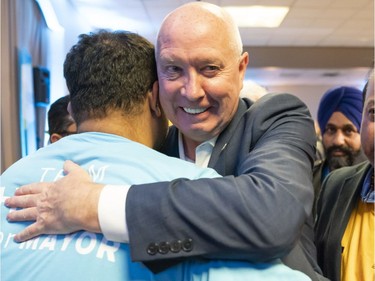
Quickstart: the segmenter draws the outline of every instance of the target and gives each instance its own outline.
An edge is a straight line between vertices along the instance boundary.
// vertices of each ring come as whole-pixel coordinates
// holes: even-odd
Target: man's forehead
[[[187,63],[193,65],[205,65],[209,64],[222,65],[229,64],[235,59],[233,54],[229,52],[223,52],[217,48],[211,47],[198,47],[193,49],[185,48],[181,47],[177,48],[171,46],[169,47],[161,48],[160,51],[156,54],[156,58],[159,63],[171,63],[169,64],[178,63]]]
[[[328,121],[326,126],[334,126],[338,127],[349,126],[353,126],[355,129],[355,126],[351,120],[341,112],[339,111],[335,111],[331,116],[329,120]]]

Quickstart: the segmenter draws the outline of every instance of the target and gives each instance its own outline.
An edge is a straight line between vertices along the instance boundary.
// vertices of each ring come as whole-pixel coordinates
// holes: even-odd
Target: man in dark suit
[[[54,204],[53,215],[45,208],[38,208],[42,213],[24,210],[10,213],[9,220],[21,219],[25,216],[38,221],[14,238],[21,241],[44,232],[58,232],[82,228],[104,233],[107,239],[129,243],[133,260],[142,261],[156,273],[186,258],[215,258],[238,259],[262,262],[282,257],[286,265],[308,274],[312,280],[317,280],[319,271],[313,239],[312,218],[313,190],[311,181],[315,150],[315,134],[313,121],[307,108],[298,98],[288,94],[270,94],[254,103],[239,98],[249,58],[248,52],[243,52],[239,31],[230,15],[216,5],[200,2],[193,2],[182,6],[168,15],[164,21],[159,32],[156,49],[156,55],[160,93],[160,102],[167,116],[175,126],[171,128],[162,151],[167,154],[204,166],[212,167],[225,176],[221,179],[179,180],[145,185],[125,187],[123,204],[113,214],[97,208],[99,200],[102,207],[111,204],[111,186],[102,186],[80,181],[78,167],[62,180],[53,184],[39,184],[22,187],[18,193],[37,192],[44,188],[42,195],[44,203],[57,198],[69,204]],[[87,190],[87,211],[82,217],[73,210],[75,190]],[[10,198],[7,202],[8,206],[22,206],[21,198]],[[40,194],[29,196],[28,206],[32,206],[36,200]],[[106,219],[120,216],[118,224]]]
[[[323,184],[317,207],[316,240],[318,255],[318,261],[325,275],[333,281],[347,281],[351,280],[372,281],[374,277],[374,162],[374,120],[375,116],[374,109],[374,75],[373,72],[364,91],[364,104],[360,135],[363,150],[368,159],[366,162],[353,166],[338,169],[329,174]]]

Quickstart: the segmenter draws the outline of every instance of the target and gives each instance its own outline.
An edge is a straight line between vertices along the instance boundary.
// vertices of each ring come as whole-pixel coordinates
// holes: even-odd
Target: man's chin
[[[353,159],[347,155],[346,156],[334,157],[336,156],[327,157],[327,161],[330,172],[336,169],[348,166],[351,166],[353,163]]]

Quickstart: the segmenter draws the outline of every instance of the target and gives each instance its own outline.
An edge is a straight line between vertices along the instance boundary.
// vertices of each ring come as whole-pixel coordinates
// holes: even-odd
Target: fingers
[[[19,196],[19,195],[7,198],[4,203],[8,208],[26,208],[35,207],[37,203],[38,197],[39,196],[34,194],[32,195],[27,195]]]
[[[10,212],[7,216],[7,220],[11,222],[26,221],[35,221],[37,217],[37,209],[35,208],[27,208],[29,209],[24,209]],[[17,242],[23,242],[27,240],[31,239],[42,234],[43,234],[43,229],[38,222],[35,222],[27,227],[23,230],[14,236],[14,241]]]
[[[25,229],[14,236],[14,241],[17,242],[23,242],[27,240],[31,239],[42,234],[43,234],[42,229],[43,228],[39,227],[37,222],[35,223],[34,223],[25,228]]]
[[[38,199],[40,196],[44,188],[46,188],[52,185],[54,183],[46,183],[38,182],[40,183],[35,183],[22,186],[15,191],[14,196],[6,199],[4,203],[7,207],[12,208],[24,208],[35,207]]]
[[[37,194],[41,192],[43,188],[51,184],[49,183],[44,183],[38,182],[40,183],[34,183],[22,186],[16,190],[15,195],[18,196],[26,195],[31,194]]]
[[[9,212],[6,217],[8,221],[12,222],[29,221],[35,221],[37,218],[37,210],[34,206],[33,208],[29,208],[15,211]]]

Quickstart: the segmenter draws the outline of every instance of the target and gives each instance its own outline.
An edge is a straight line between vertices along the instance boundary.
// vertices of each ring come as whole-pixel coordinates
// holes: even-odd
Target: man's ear
[[[50,143],[53,143],[61,139],[62,137],[60,134],[54,133],[50,136]]]
[[[244,52],[241,56],[239,66],[239,70],[241,82],[241,90],[243,87],[243,82],[245,78],[245,74],[247,69],[247,66],[249,62],[249,54],[246,52]]]
[[[158,81],[155,81],[153,85],[152,89],[149,96],[149,101],[151,112],[152,112],[158,117],[162,116],[162,112],[159,100],[159,88]]]

